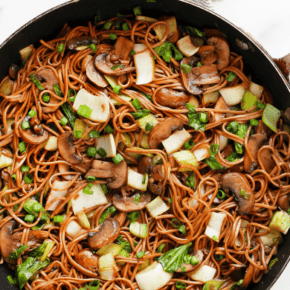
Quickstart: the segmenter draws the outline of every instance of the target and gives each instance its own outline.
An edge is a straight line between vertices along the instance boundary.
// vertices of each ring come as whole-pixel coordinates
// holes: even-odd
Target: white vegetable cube
[[[228,106],[232,106],[236,105],[240,103],[246,90],[244,86],[240,85],[237,85],[237,86],[220,89],[220,93],[222,96],[225,102]]]
[[[290,227],[290,215],[286,212],[282,210],[280,211],[275,212],[272,218],[271,222],[269,226],[270,228],[278,231],[284,233],[282,234],[287,234],[288,231]]]
[[[119,95],[120,99],[121,99],[125,102],[129,102],[133,99],[125,95]],[[115,106],[122,105],[122,103],[113,98],[110,99],[110,100],[113,105]]]
[[[95,184],[88,190],[94,192],[91,194],[87,194],[83,192],[83,190],[79,191],[77,195],[72,199],[72,205],[74,213],[76,215],[79,211],[83,211],[89,208],[99,205],[107,204],[108,202],[106,197],[101,187],[101,185],[97,184]]]
[[[72,183],[69,181],[62,181],[54,180],[54,181],[52,184],[53,187],[59,189],[59,191],[54,190],[52,189],[49,195],[46,203],[47,205],[52,202],[55,198],[60,197],[65,197],[67,193],[68,189],[63,190],[64,188],[68,186],[69,183]],[[51,211],[55,210],[55,209],[60,202],[60,200],[57,200],[51,204],[47,209],[47,210]]]
[[[173,156],[180,166],[183,165],[189,165],[195,167],[199,166],[198,165],[198,162],[195,156],[191,151],[187,150],[184,150],[180,151],[173,153]],[[178,170],[181,171],[193,171],[189,168],[182,168]]]
[[[136,84],[139,85],[149,83],[154,79],[155,73],[155,61],[152,53],[149,49],[139,53],[133,56],[136,69],[137,78],[136,79]]]
[[[142,191],[146,191],[147,190],[148,180],[148,174],[141,174],[136,172],[130,168],[128,168],[127,183],[130,186],[134,188]]]
[[[98,261],[99,265],[99,269],[106,268],[113,266],[116,266],[114,256],[112,253],[107,253],[109,254],[103,255],[101,256]]]
[[[110,243],[112,244],[109,244],[99,249],[96,254],[100,256],[107,255],[105,254],[112,253],[113,255],[114,256],[118,255],[123,248],[122,246],[114,243]]]
[[[249,89],[249,91],[259,99],[260,99],[261,96],[263,92],[264,88],[261,86],[253,82],[250,82]]]
[[[116,146],[113,134],[107,134],[109,135],[104,135],[99,137],[97,141],[97,144],[96,149],[99,150],[100,148],[104,149],[106,153],[106,157],[104,158],[115,157],[116,155]],[[96,157],[97,158],[101,158],[101,156],[97,154]]]
[[[220,234],[223,223],[226,217],[226,214],[213,212],[211,215],[208,225],[205,231],[205,235],[206,235],[212,239],[217,242],[219,241]]]
[[[148,229],[148,225],[146,224],[141,224],[135,221],[136,222],[131,222],[130,225],[129,229],[131,233],[135,236],[139,237],[140,238],[145,238],[147,235]]]
[[[158,121],[157,121],[156,117],[150,114],[146,116],[136,120],[137,125],[146,133],[151,133],[148,131],[146,131],[146,125],[149,123],[151,123],[153,127],[153,128],[157,125]]]
[[[224,135],[220,135],[219,144],[219,150],[221,151],[225,148],[228,143],[228,138],[223,136]]]
[[[58,138],[55,136],[50,136],[44,147],[45,150],[50,151],[54,151],[58,149],[58,145],[57,144]]]
[[[206,265],[204,265],[196,271],[192,272],[191,272],[187,275],[193,280],[199,281],[204,283],[208,281],[213,279],[216,273],[216,269]]]
[[[241,219],[240,229],[241,229],[245,237],[246,230],[247,228],[247,226],[249,223],[248,221]],[[241,246],[241,242],[238,237],[235,241],[235,244],[239,247]],[[239,230],[239,228],[237,228],[236,231],[237,233]]]
[[[162,142],[163,145],[168,154],[170,154],[177,151],[192,137],[190,133],[189,133],[184,129],[180,130],[177,130],[168,138],[163,141]]]
[[[166,18],[162,20],[162,21],[167,23],[169,28],[168,34],[169,36],[176,32],[178,30],[177,26],[177,22],[175,17],[173,16]],[[166,26],[163,24],[158,24],[153,28],[159,40],[162,40],[166,32]]]
[[[148,49],[146,48],[148,48],[146,44],[142,43],[137,43],[135,44],[134,45],[134,51],[137,53],[142,52],[146,50]]]
[[[191,40],[190,34],[178,40],[176,44],[179,50],[187,57],[189,57],[195,54],[199,49],[199,47],[194,46]]]
[[[13,158],[12,158],[5,156],[0,150],[0,169],[6,167],[11,166],[13,162]]]
[[[157,216],[162,214],[168,210],[169,208],[162,199],[158,196],[152,201],[146,205],[146,207],[149,212],[151,216],[151,217],[155,218]]]
[[[193,153],[196,158],[197,161],[200,161],[205,159],[209,157],[210,157],[209,149],[208,145],[207,147],[204,147],[194,150]]]
[[[202,101],[204,106],[206,106],[210,104],[215,104],[218,100],[220,94],[219,91],[213,91],[215,92],[207,93],[203,94]]]
[[[106,122],[109,116],[110,111],[109,102],[107,96],[96,96],[91,94],[84,89],[81,89],[77,94],[74,102],[73,107],[78,113],[78,114],[91,120],[97,122]]]
[[[68,225],[66,229],[66,232],[69,237],[74,238],[83,228],[75,221],[71,221]]]
[[[149,266],[143,270],[136,274],[135,278],[140,290],[156,290],[161,288],[167,284],[171,279],[173,277],[173,273],[169,273],[164,271],[161,264],[156,261]]]
[[[260,238],[265,246],[269,246],[270,247],[279,242],[282,238],[282,236],[280,232],[276,230],[272,229],[271,229],[270,233],[266,234],[267,235],[260,236]],[[264,229],[261,229],[260,228],[259,233],[263,233],[268,232]]]
[[[194,195],[194,196],[200,199],[205,193],[205,187],[203,183],[200,187],[200,197],[197,190],[196,192],[195,190]],[[190,207],[194,207],[199,204],[198,200],[194,199],[196,198],[190,197],[188,200],[188,204]]]
[[[101,279],[108,280],[112,280],[115,278],[116,278],[118,270],[119,270],[115,262],[115,261],[114,257],[112,253],[108,253],[108,254],[101,256],[98,261],[99,265],[99,274],[101,278]]]

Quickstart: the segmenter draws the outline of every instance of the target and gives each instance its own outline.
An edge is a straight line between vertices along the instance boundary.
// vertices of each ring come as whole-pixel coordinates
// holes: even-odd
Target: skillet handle
[[[276,64],[282,72],[288,81],[289,83],[290,81],[290,54],[288,54],[284,57],[279,59],[273,59]]]

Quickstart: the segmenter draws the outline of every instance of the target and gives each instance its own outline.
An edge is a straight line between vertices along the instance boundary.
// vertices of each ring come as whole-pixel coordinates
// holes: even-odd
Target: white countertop
[[[213,0],[213,10],[223,16],[252,35],[256,40],[260,42],[273,58],[278,58],[290,53],[290,38],[289,34],[290,20],[290,14],[289,10],[290,4],[289,0]],[[53,7],[62,3],[67,2],[67,0],[51,0],[47,1],[39,0],[0,0],[0,44],[15,31],[24,24],[36,16]],[[290,289],[290,263],[276,283],[271,290],[285,290]]]

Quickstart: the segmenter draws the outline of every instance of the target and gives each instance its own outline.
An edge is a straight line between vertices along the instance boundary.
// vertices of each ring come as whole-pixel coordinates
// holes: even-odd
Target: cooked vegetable
[[[273,106],[270,104],[266,104],[266,106],[263,112],[262,119],[264,124],[268,126],[269,128],[275,132],[277,132],[277,123],[281,115],[281,112]]]
[[[169,208],[159,196],[146,205],[146,207],[152,217],[154,218],[159,215],[160,215],[168,210]]]

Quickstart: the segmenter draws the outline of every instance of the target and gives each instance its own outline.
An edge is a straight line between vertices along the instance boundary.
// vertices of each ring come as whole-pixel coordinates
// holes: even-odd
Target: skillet
[[[187,0],[156,0],[156,2],[148,2],[145,0],[128,0],[124,1],[116,0],[72,0],[53,8],[36,17],[24,25],[0,45],[0,57],[1,61],[0,72],[0,79],[7,75],[8,69],[11,64],[19,61],[19,50],[31,44],[37,45],[40,39],[48,40],[54,38],[65,23],[68,23],[71,27],[84,24],[88,21],[93,21],[95,16],[99,14],[103,20],[109,18],[119,13],[132,13],[132,8],[140,5],[144,15],[158,18],[161,15],[175,15],[180,25],[188,24],[199,28],[209,27],[218,29],[225,34],[232,50],[243,56],[246,74],[250,73],[255,82],[268,87],[274,99],[275,106],[285,110],[290,104],[290,85],[269,54],[259,44],[240,29],[230,22],[217,14]],[[270,290],[273,285],[285,268],[290,259],[290,234],[283,237],[284,241],[279,247],[277,257],[278,261],[273,267],[261,280],[258,284],[252,284],[247,288],[250,290]],[[17,287],[10,285],[6,279],[7,275],[11,274],[6,265],[0,265],[0,289],[18,289]],[[286,59],[275,60],[281,69],[286,69],[287,63]]]

